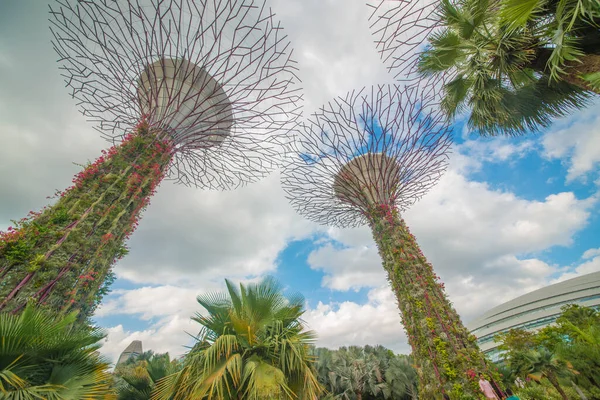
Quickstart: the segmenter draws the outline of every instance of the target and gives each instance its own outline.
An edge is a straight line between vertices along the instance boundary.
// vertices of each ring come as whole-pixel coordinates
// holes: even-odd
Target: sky
[[[109,333],[101,351],[114,362],[131,340],[142,340],[144,349],[183,355],[199,326],[189,318],[202,310],[194,298],[200,293],[224,289],[224,278],[250,283],[271,274],[281,281],[286,291],[302,293],[306,299],[305,322],[318,333],[318,346],[381,344],[403,354],[410,352],[393,295],[388,288],[377,251],[368,228],[338,229],[317,225],[296,214],[283,195],[277,171],[262,181],[231,192],[203,191],[163,181],[129,243],[130,253],[114,267],[117,279],[93,320]],[[516,138],[483,139],[467,131],[461,119],[453,125],[454,137],[449,169],[435,187],[403,215],[424,252],[446,285],[448,296],[466,323],[494,306],[548,284],[600,270],[600,196],[600,102],[556,122],[544,132]],[[69,186],[73,175],[109,146],[79,112],[62,81],[50,40],[46,2],[37,0],[0,0],[0,230],[5,230],[15,220],[52,202],[46,197]],[[363,0],[271,0],[271,5],[291,39],[304,91],[306,116],[333,97],[373,84],[394,82],[379,59],[368,28],[368,10]]]

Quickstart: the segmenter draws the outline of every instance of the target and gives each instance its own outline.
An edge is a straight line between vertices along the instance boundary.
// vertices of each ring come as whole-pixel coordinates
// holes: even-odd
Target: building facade
[[[499,343],[494,341],[494,337],[501,333],[517,328],[533,331],[538,330],[553,323],[560,316],[562,307],[569,304],[575,304],[588,307],[600,308],[600,272],[596,272],[551,285],[526,294],[493,308],[466,326],[478,339],[478,343],[483,352],[494,361],[498,361],[500,353],[498,349]]]

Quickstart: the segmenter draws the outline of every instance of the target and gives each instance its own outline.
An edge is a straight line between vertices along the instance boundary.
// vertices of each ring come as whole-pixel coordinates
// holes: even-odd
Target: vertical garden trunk
[[[113,279],[111,268],[114,262],[126,253],[125,242],[137,225],[137,219],[162,179],[171,159],[171,145],[157,136],[163,132],[149,130],[146,124],[142,123],[120,145],[103,152],[102,156],[75,176],[73,186],[58,194],[59,198],[55,204],[19,221],[6,232],[0,234],[0,311],[19,312],[29,300],[55,311],[79,310],[82,318],[91,315]]]
[[[480,371],[490,376],[485,357],[476,344],[476,338],[467,331],[445,294],[444,287],[423,255],[415,239],[396,210],[386,205],[381,205],[372,209],[368,216],[375,241],[401,312],[402,321],[410,343],[419,379],[419,399],[441,399],[444,394],[448,394],[452,400],[458,400],[464,398],[481,398],[477,375]]]

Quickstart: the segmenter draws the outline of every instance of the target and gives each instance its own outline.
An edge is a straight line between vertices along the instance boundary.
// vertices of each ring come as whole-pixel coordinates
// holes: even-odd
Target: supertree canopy
[[[367,4],[369,12],[368,17],[371,31],[374,38],[376,47],[384,64],[397,81],[405,85],[418,85],[422,92],[426,93],[431,105],[438,104],[442,97],[442,86],[452,78],[448,73],[439,74],[433,77],[425,77],[419,72],[418,67],[421,52],[425,49],[428,38],[435,33],[440,24],[438,8],[441,0],[368,0]]]
[[[440,0],[369,0],[367,4],[369,8],[369,17],[370,27],[374,36],[377,49],[380,53],[382,60],[388,65],[388,70],[394,74],[395,78],[402,80],[413,79],[418,77],[416,68],[420,51],[428,38],[437,26],[439,22],[437,8],[440,4]]]
[[[488,371],[485,358],[445,294],[444,287],[423,254],[400,214],[436,183],[447,166],[447,155],[451,142],[450,132],[442,113],[429,105],[432,100],[415,86],[385,85],[353,92],[335,100],[319,110],[300,133],[296,154],[285,166],[282,178],[283,187],[294,207],[304,216],[319,223],[340,227],[351,227],[366,224],[370,226],[400,310],[403,324],[412,347],[420,383],[419,398],[436,400],[446,394],[453,399],[476,398],[480,396],[476,373]]]
[[[97,130],[115,144],[74,178],[72,187],[57,193],[58,199],[54,204],[19,221],[0,236],[0,311],[20,312],[28,300],[57,311],[80,310],[83,317],[90,316],[113,280],[112,264],[127,252],[125,241],[136,227],[140,214],[164,177],[183,184],[210,189],[230,189],[259,179],[280,163],[282,152],[299,119],[301,98],[289,43],[269,8],[261,0],[57,0],[50,8],[51,29],[63,76],[84,115],[96,124]]]

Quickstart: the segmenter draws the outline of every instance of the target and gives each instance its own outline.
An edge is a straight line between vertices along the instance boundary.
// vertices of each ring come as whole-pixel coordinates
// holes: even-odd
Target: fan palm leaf
[[[75,313],[60,317],[52,316],[32,306],[27,306],[20,316],[11,315],[6,313],[0,314],[0,399],[84,399],[112,399],[116,397],[111,386],[111,377],[108,372],[109,364],[103,360],[97,352],[100,342],[105,336],[99,329],[79,326],[74,324],[77,317]]]
[[[441,0],[439,8],[440,28],[430,36],[428,46],[420,55],[418,69],[425,76],[451,75],[442,89],[441,105],[450,119],[464,112],[469,112],[468,127],[484,135],[495,135],[499,134],[518,135],[548,127],[555,118],[564,116],[587,105],[595,92],[600,94],[600,2],[593,0]]]
[[[211,293],[198,296],[198,301],[205,309],[207,313],[197,315],[192,319],[202,326],[196,338],[197,342],[188,353],[182,370],[158,381],[152,399],[216,399],[220,400],[259,399],[297,399],[316,400],[322,391],[314,369],[314,358],[309,351],[309,345],[314,341],[315,333],[306,330],[300,318],[304,311],[304,299],[301,295],[283,296],[281,285],[270,277],[258,283],[237,286],[226,279],[227,292],[223,293]]]

